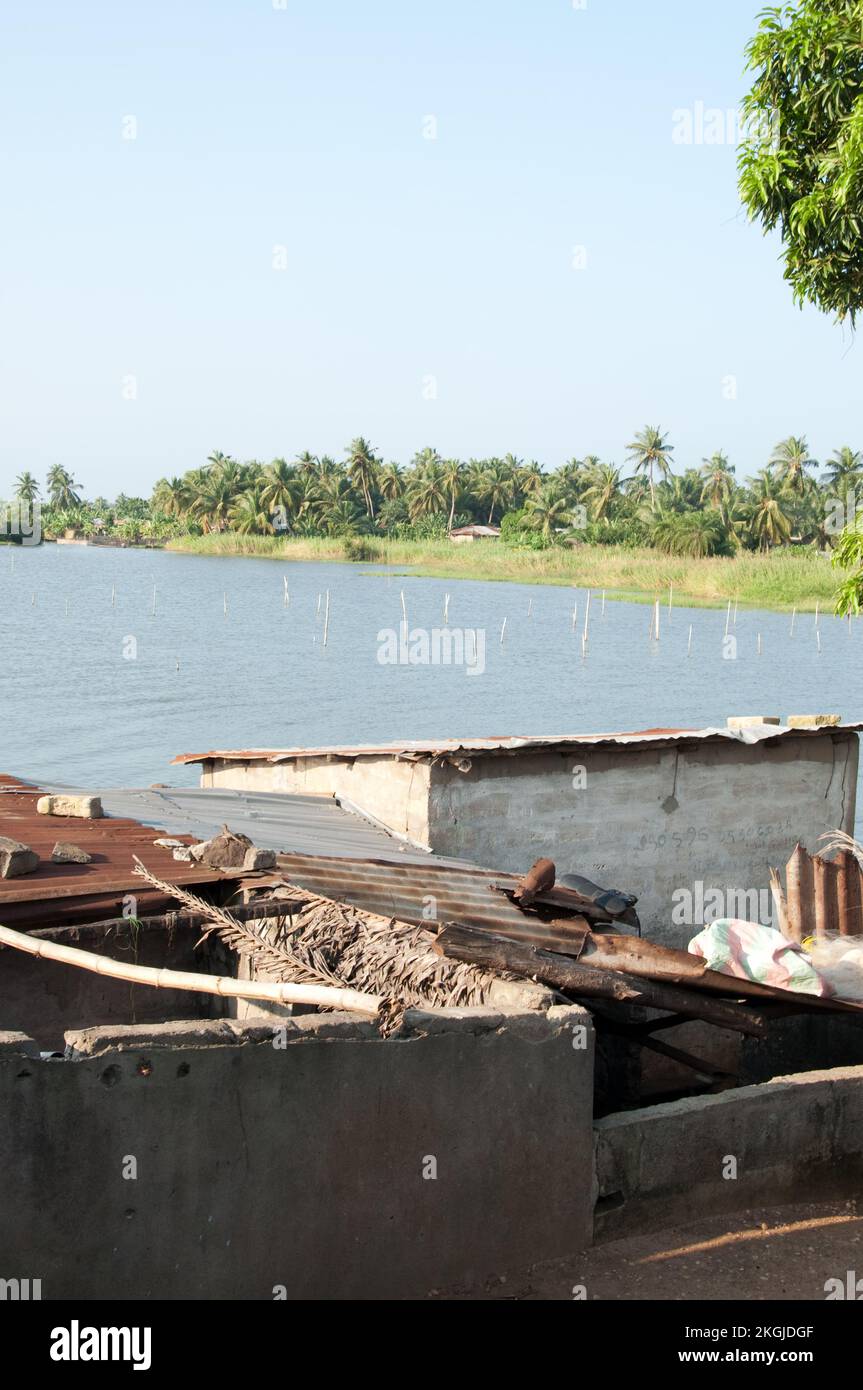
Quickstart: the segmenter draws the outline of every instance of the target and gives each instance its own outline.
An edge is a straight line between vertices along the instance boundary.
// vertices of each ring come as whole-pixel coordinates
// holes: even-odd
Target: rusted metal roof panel
[[[160,832],[130,819],[108,817],[96,820],[40,815],[35,806],[42,789],[0,773],[0,835],[28,844],[43,860],[33,873],[0,881],[0,919],[6,926],[32,926],[71,921],[93,921],[121,915],[125,897],[135,895],[139,916],[155,912],[170,904],[164,896],[145,886],[133,872],[133,855],[137,855],[156,875],[190,887],[227,880],[231,876],[193,863],[175,861],[171,850],[153,845]],[[50,855],[57,841],[72,842],[93,857],[89,864],[52,864]],[[191,837],[176,836],[190,844]]]
[[[862,732],[863,723],[845,723],[838,725],[808,728],[767,725],[732,729],[722,726],[699,729],[671,728],[652,728],[634,732],[543,736],[519,736],[431,740],[413,740],[377,745],[342,745],[310,747],[215,750],[177,755],[171,762],[178,764],[218,761],[277,763],[306,758],[356,759],[364,757],[435,758],[461,754],[467,756],[515,753],[524,751],[566,749],[576,745],[645,747],[690,743],[703,743],[724,740],[750,745],[773,739],[822,736],[839,732]]]
[[[436,857],[419,862],[334,858],[296,854],[280,854],[277,861],[288,882],[323,896],[342,901],[382,916],[388,916],[433,930],[449,921],[495,932],[550,950],[571,951],[578,919],[574,917],[572,929],[546,923],[537,915],[527,914],[492,886],[498,884],[514,889],[520,880],[517,875],[440,860]]]

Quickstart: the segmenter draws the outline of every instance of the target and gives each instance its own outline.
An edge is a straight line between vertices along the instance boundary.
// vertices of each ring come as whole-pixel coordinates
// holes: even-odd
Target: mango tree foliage
[[[784,271],[799,305],[810,302],[852,324],[863,303],[863,0],[800,0],[793,4],[767,9],[759,17],[759,29],[746,49],[747,71],[754,73],[753,87],[743,101],[744,137],[738,155],[739,186],[743,203],[752,220],[760,220],[765,231],[780,230]]]

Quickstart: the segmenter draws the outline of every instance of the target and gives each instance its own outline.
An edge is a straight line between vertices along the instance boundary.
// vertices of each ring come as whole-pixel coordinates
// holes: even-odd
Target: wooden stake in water
[[[762,637],[760,631],[757,635],[757,655],[761,657],[762,651]]]
[[[320,592],[317,597],[316,610],[316,617],[320,615],[321,604],[322,596]]]
[[[658,643],[660,639],[660,602],[658,598],[655,600],[654,615],[654,631],[655,639]]]
[[[820,601],[816,602],[815,619],[815,626],[816,630],[819,628],[820,616]]]
[[[731,614],[731,601],[729,598],[727,609],[725,629],[724,635],[727,639],[729,633],[729,629]]]
[[[287,576],[283,576],[284,591],[283,598],[283,604],[285,607],[289,606],[290,600],[289,593]]]
[[[732,625],[736,627],[737,622],[738,608],[738,601],[739,600],[735,599],[734,606],[734,611],[733,616]]]
[[[532,613],[532,597],[529,601],[528,608],[527,617],[531,619]]]
[[[669,622],[671,619],[673,600],[673,582],[669,582],[668,614]]]
[[[152,611],[152,616],[155,616],[156,612],[156,608],[157,590],[155,584],[153,588]]]
[[[407,628],[407,613],[404,593],[403,589],[400,593],[402,610],[403,619],[403,623]]]
[[[577,624],[577,617],[578,607],[576,603],[573,607],[572,614],[571,630],[575,631]]]
[[[796,605],[793,609],[789,636],[793,638],[794,634],[796,617]]]
[[[448,625],[449,607],[450,597],[449,593],[445,593],[444,610],[444,626]]]
[[[606,593],[605,589],[602,591],[601,608],[601,616],[604,617],[605,615]]]
[[[582,659],[586,659],[587,647],[587,637],[586,632],[582,632],[581,641]]]
[[[328,638],[328,631],[330,608],[330,597],[329,590],[326,591],[325,613],[323,639],[323,645],[326,646]]]
[[[690,624],[688,634],[687,657],[691,655],[692,640],[693,628]]]
[[[116,585],[112,584],[111,599],[111,605],[114,609],[116,599],[115,586]]]
[[[591,591],[588,590],[586,602],[585,617],[583,633],[583,647],[587,641],[589,630],[590,604],[591,602]]]
[[[820,655],[821,649],[821,639],[820,630],[816,630],[817,650]]]
[[[500,644],[503,644],[507,622],[507,618],[505,615],[502,625],[500,635]]]

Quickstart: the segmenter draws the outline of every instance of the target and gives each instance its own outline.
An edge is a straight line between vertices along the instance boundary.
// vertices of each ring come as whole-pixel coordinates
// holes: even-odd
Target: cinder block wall
[[[838,828],[853,831],[858,749],[857,734],[827,732],[821,737],[786,737],[773,744],[748,745],[724,740],[659,749],[578,747],[566,752],[526,752],[510,757],[474,757],[467,772],[443,762],[431,767],[429,838],[434,851],[521,873],[543,854],[554,858],[559,874],[578,871],[601,884],[635,892],[644,933],[660,943],[683,947],[695,933],[691,925],[671,922],[676,890],[696,887],[751,890],[769,904],[769,868],[784,866],[798,838],[814,853],[821,834]]]
[[[433,1288],[480,1285],[490,1276],[588,1245],[593,1201],[592,1122],[593,1035],[588,1013],[556,1006],[547,1012],[450,1011],[402,1036],[381,1040],[374,1026],[341,1014],[284,1020],[286,1046],[275,1048],[273,1026],[221,1020],[69,1034],[76,1058],[48,1063],[28,1055],[23,1039],[0,1035],[0,1277],[42,1279],[42,1298],[272,1298],[280,1285],[290,1298],[393,1298],[423,1296]],[[575,1027],[584,1028],[586,1047],[573,1046]]]

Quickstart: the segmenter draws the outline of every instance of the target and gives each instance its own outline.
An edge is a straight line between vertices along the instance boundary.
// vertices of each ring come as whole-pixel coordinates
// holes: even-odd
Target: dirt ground
[[[706,1217],[700,1221],[649,1235],[610,1242],[562,1259],[488,1281],[483,1290],[433,1291],[431,1298],[502,1300],[570,1300],[576,1297],[597,1300],[826,1300],[825,1284],[830,1278],[845,1281],[850,1270],[861,1280],[860,1295],[863,1299],[863,1219],[853,1202],[824,1205],[805,1204],[757,1209],[731,1216]]]

